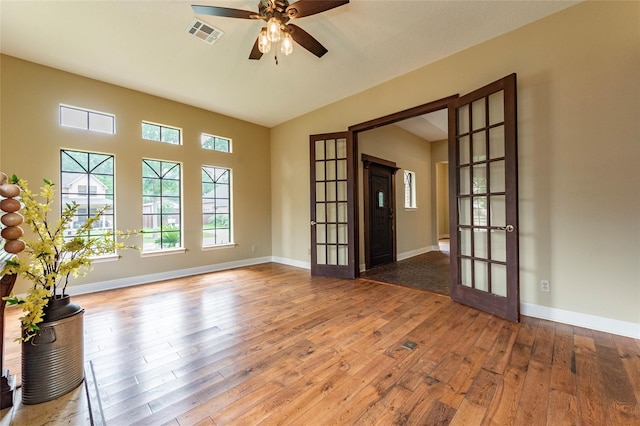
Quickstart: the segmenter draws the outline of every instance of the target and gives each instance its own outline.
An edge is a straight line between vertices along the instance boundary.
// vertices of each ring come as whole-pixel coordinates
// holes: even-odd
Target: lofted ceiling
[[[352,0],[349,4],[315,15],[294,20],[295,24],[307,31],[328,49],[328,53],[319,59],[296,44],[290,57],[280,55],[277,66],[272,54],[265,54],[259,62],[248,58],[263,21],[197,15],[201,20],[224,33],[212,46],[188,33],[187,29],[196,16],[191,8],[192,4],[219,6],[258,11],[258,0],[130,1],[0,1],[0,47],[2,53],[81,75],[271,127],[344,98],[573,5],[576,1],[419,1]],[[428,120],[430,127],[439,126]]]
[[[444,109],[426,114],[401,121],[394,124],[413,134],[418,136],[427,141],[432,142],[443,140],[447,138],[448,134],[448,112],[446,109]]]

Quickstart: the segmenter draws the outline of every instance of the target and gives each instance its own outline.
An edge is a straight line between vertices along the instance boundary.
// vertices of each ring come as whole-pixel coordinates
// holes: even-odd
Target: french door
[[[348,278],[355,278],[357,273],[356,249],[355,186],[355,167],[351,132],[334,133],[310,136],[310,160],[311,204],[310,208],[311,224],[311,274],[315,275]]]
[[[516,75],[512,74],[462,97],[456,95],[350,127],[348,132],[310,136],[311,230],[311,274],[355,278],[358,273],[358,246],[356,193],[356,133],[445,108],[449,108],[449,157],[451,298],[456,301],[513,321],[519,320],[519,282]]]
[[[516,75],[513,74],[457,99],[449,109],[450,210],[451,296],[453,300],[514,321],[519,319],[518,199],[517,160]]]

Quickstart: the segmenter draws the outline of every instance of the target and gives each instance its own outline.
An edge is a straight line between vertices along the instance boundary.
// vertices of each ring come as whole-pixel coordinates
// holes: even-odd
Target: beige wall
[[[430,166],[431,160],[429,142],[414,135],[394,125],[390,125],[359,133],[358,138],[359,151],[358,158],[361,164],[361,155],[365,154],[396,163],[396,167],[400,168],[396,174],[395,181],[396,200],[395,207],[396,221],[397,253],[400,258],[405,254],[417,251],[424,251],[432,245],[431,224],[432,220],[431,207],[432,199]],[[404,195],[403,170],[409,170],[416,173],[416,199],[418,208],[408,210],[404,208]],[[360,264],[365,263],[364,229],[363,169],[361,166],[358,175],[359,197],[360,251],[361,255]]]
[[[559,13],[276,127],[272,129],[272,206],[273,252],[275,256],[308,263],[309,229],[308,147],[308,134],[345,130],[349,126],[457,93],[464,94],[513,72],[518,74],[521,302],[640,324],[640,146],[638,139],[640,132],[640,2],[584,2]],[[543,279],[551,280],[551,293],[540,293],[538,282]]]
[[[66,148],[114,154],[116,161],[116,224],[119,229],[141,229],[141,159],[148,158],[182,162],[183,171],[184,235],[185,253],[142,258],[137,251],[125,251],[118,262],[94,263],[94,271],[85,278],[74,280],[73,284],[107,281],[194,268],[207,268],[217,264],[271,256],[271,192],[269,156],[269,132],[267,128],[174,102],[23,61],[12,57],[1,56],[1,122],[0,144],[1,150],[0,169],[27,179],[35,190],[45,177],[55,182],[59,181],[60,148]],[[234,222],[236,247],[201,251],[201,183],[200,169],[202,165],[230,167],[232,171]],[[58,107],[60,103],[116,114],[116,135],[108,135],[60,127],[58,123]],[[178,146],[141,140],[141,120],[146,120],[183,128],[183,146]],[[201,131],[233,139],[233,154],[228,154],[200,149],[199,135]],[[24,283],[18,282],[15,291],[19,293],[25,289]]]
[[[449,180],[448,175],[448,140],[435,141],[430,144],[431,150],[431,159],[432,186],[434,194],[433,213],[435,220],[432,225],[433,233],[436,239],[440,238],[449,234],[449,203],[448,184]]]

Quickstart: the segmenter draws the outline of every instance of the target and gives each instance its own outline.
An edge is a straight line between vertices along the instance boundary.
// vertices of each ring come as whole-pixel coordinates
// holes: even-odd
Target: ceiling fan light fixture
[[[267,25],[267,35],[270,42],[275,43],[279,41],[281,37],[281,23],[279,19],[275,17],[273,17],[268,20]]]
[[[286,32],[285,32],[282,38],[281,45],[281,52],[287,56],[291,54],[293,51],[293,39],[290,33]]]
[[[265,30],[264,28],[260,33],[260,34],[258,38],[258,48],[260,52],[264,54],[269,52],[271,47],[271,43],[268,37],[266,28]]]

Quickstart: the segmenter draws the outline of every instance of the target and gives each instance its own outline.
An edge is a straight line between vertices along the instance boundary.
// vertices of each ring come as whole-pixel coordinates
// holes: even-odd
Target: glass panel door
[[[348,179],[353,172],[351,139],[348,132],[323,135],[313,135],[310,142],[311,172],[311,269],[312,275],[332,276],[354,278],[355,274],[353,247],[353,207],[352,203],[353,179]]]
[[[455,300],[514,321],[518,320],[519,311],[517,181],[517,143],[515,98],[516,94],[516,75],[512,75],[458,99],[450,112],[450,164],[456,164],[450,170],[452,184],[450,201],[451,211],[456,213],[456,221],[452,221],[451,238],[452,286],[451,297]]]

